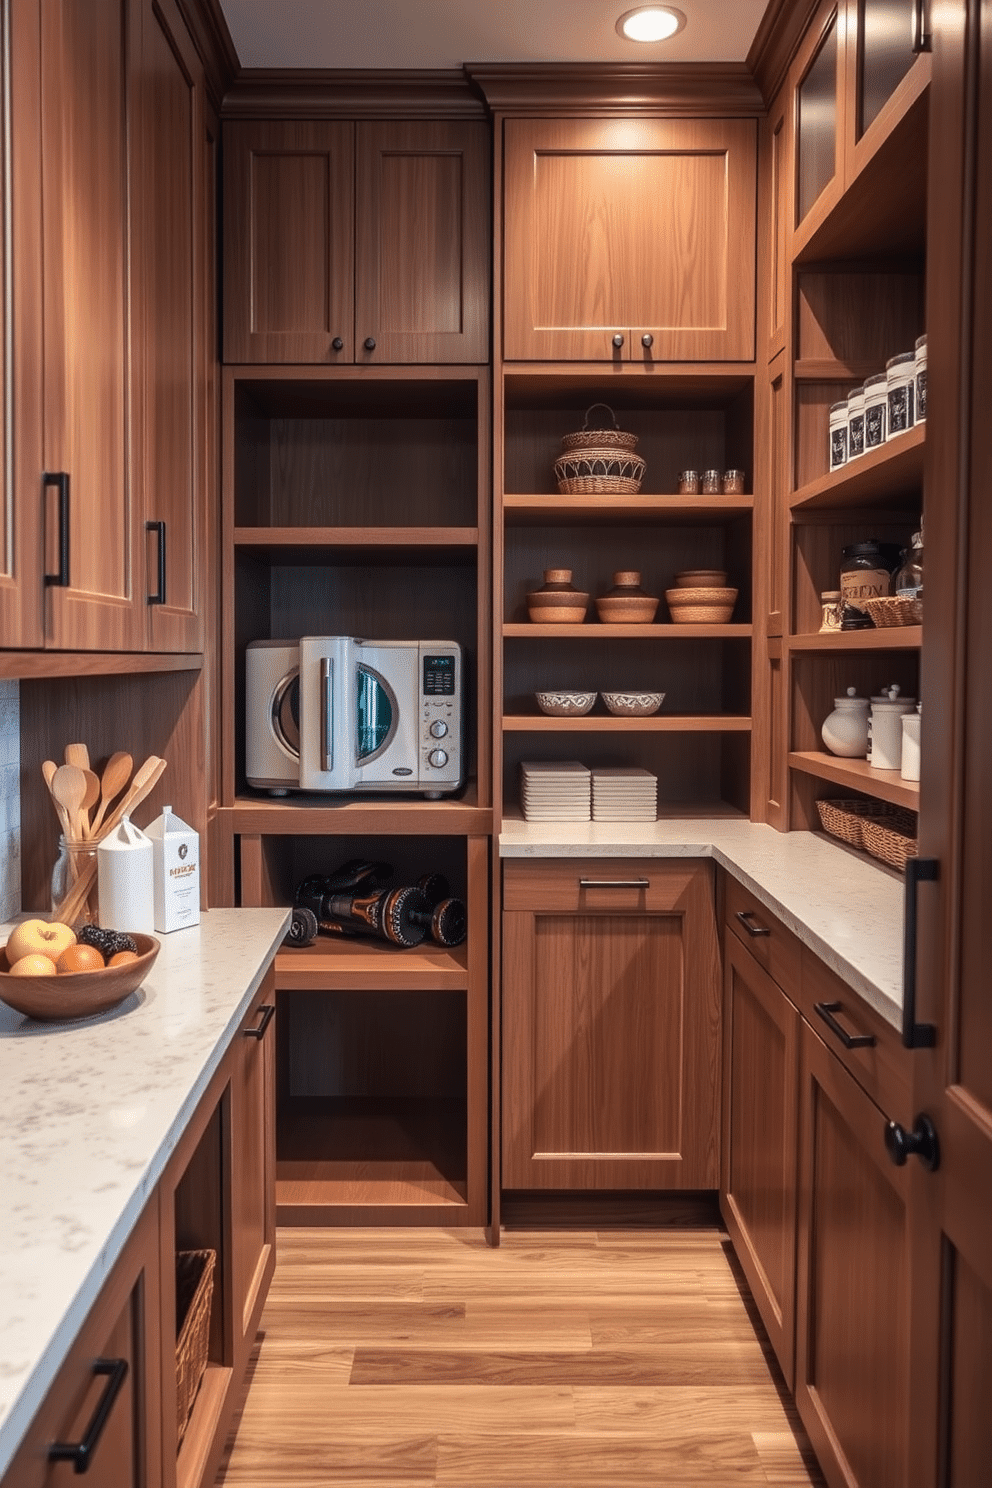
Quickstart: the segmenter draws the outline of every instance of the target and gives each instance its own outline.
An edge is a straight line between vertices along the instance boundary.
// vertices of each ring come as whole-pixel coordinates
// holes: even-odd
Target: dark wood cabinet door
[[[356,218],[355,360],[359,363],[484,363],[489,357],[490,204],[488,126],[475,122],[387,121],[357,125]]]
[[[909,1169],[892,1165],[883,1142],[887,1115],[880,1110],[805,1023],[801,1029],[800,1086],[801,1131],[795,1399],[830,1488],[903,1488],[908,1474],[910,1278],[909,1255]]]
[[[719,1181],[719,956],[709,864],[580,861],[508,864],[503,953],[503,1188],[558,1189],[716,1188]]]
[[[44,470],[66,476],[69,491],[46,487],[46,574],[61,573],[64,582],[46,584],[48,645],[58,649],[142,649],[145,625],[140,504],[135,498],[132,464],[128,283],[129,219],[128,185],[134,36],[133,0],[41,0],[41,173],[43,194],[44,398]]]
[[[223,358],[226,363],[350,363],[354,361],[354,124],[337,121],[230,122],[224,126],[224,313]]]
[[[204,216],[215,209],[207,191],[203,72],[174,0],[143,0],[140,19],[140,57],[134,86],[136,119],[132,195],[132,291],[134,336],[135,448],[145,523],[140,574],[150,650],[198,652],[203,646],[202,584],[205,543],[203,535],[207,290],[214,275],[205,255]]]
[[[792,1386],[794,1371],[795,1264],[797,1169],[799,1012],[729,929],[725,936],[724,1075],[721,1204],[725,1222],[788,1385]]]
[[[511,120],[505,124],[504,232],[504,357],[508,360],[593,360],[644,363],[675,360],[751,360],[755,342],[755,215],[756,125],[748,120]]]
[[[233,1044],[231,1090],[231,1204],[234,1335],[236,1375],[246,1365],[275,1263],[275,1031],[273,1009],[275,1002],[274,972],[271,968]]]

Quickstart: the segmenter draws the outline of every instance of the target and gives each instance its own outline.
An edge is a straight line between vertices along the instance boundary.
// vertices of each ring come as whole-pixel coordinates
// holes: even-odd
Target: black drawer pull
[[[842,1010],[842,1003],[838,1001],[829,1003],[819,1002],[814,1004],[814,1010],[823,1020],[838,1038],[845,1048],[850,1049],[874,1046],[877,1041],[874,1035],[868,1034],[851,1034],[845,1030],[833,1015]]]
[[[769,927],[763,925],[755,919],[755,912],[750,910],[736,912],[736,917],[744,927],[750,937],[757,938],[772,935]]]
[[[157,585],[156,592],[147,596],[147,604],[152,605],[166,605],[167,554],[166,549],[166,522],[159,520],[150,520],[145,523],[146,532],[155,534],[157,539]]]
[[[70,481],[68,472],[45,472],[42,478],[44,488],[56,487],[59,497],[59,566],[56,574],[44,573],[44,582],[45,586],[70,587],[70,513],[69,509],[70,495]]]
[[[257,1025],[243,1030],[243,1037],[262,1040],[276,1010],[274,1004],[262,1004],[259,1008],[261,1019]]]
[[[115,1402],[123,1385],[128,1372],[128,1362],[125,1358],[111,1359],[97,1358],[93,1363],[93,1376],[108,1376],[108,1382],[101,1395],[82,1440],[77,1443],[55,1442],[48,1447],[48,1461],[72,1461],[75,1474],[83,1474],[87,1472]]]
[[[579,888],[647,888],[651,885],[649,879],[610,880],[579,879]]]

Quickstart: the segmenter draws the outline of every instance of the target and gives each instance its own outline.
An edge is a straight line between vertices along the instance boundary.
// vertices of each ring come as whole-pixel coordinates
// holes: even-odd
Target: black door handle
[[[70,493],[69,473],[65,472],[45,472],[42,478],[44,488],[55,486],[59,494],[59,566],[56,574],[44,573],[45,586],[70,587],[70,555],[69,541],[70,533],[70,511],[69,507]]]
[[[337,352],[343,351],[344,344],[343,340],[340,336],[336,336],[332,341],[332,349]]]
[[[873,1047],[876,1043],[875,1035],[868,1034],[852,1034],[843,1028],[834,1015],[843,1008],[839,1001],[829,1003],[819,1002],[814,1004],[814,1010],[847,1049],[866,1047]]]
[[[904,975],[902,1041],[904,1047],[911,1049],[934,1047],[936,1042],[936,1028],[933,1024],[916,1022],[917,900],[918,883],[938,881],[939,863],[937,859],[909,858],[905,867],[904,954]]]
[[[48,1451],[48,1461],[72,1461],[76,1475],[87,1473],[114,1404],[124,1383],[128,1370],[128,1361],[123,1358],[112,1359],[98,1358],[93,1363],[93,1376],[108,1376],[108,1382],[103,1391],[81,1441],[75,1443],[57,1442],[50,1445]]]
[[[363,344],[366,351],[371,352],[376,349],[376,338],[370,336],[365,339]]]
[[[736,917],[744,927],[750,937],[755,938],[770,936],[771,932],[770,928],[762,925],[755,918],[755,912],[750,910],[736,912]]]
[[[908,1131],[898,1123],[889,1120],[885,1130],[885,1144],[892,1162],[897,1166],[904,1166],[909,1156],[917,1155],[929,1171],[936,1171],[940,1163],[940,1150],[938,1136],[932,1120],[924,1113],[917,1117],[913,1131]]]
[[[255,1026],[243,1030],[243,1037],[262,1040],[270,1022],[275,1013],[276,1009],[274,1004],[262,1004],[259,1008],[261,1016],[259,1023]]]
[[[156,592],[147,596],[147,604],[152,605],[165,605],[166,598],[166,522],[158,520],[150,520],[145,523],[146,532],[154,532],[157,536],[157,587]]]

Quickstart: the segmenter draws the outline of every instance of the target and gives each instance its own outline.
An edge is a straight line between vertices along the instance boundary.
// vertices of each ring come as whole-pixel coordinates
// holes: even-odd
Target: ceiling
[[[656,44],[633,44],[622,39],[615,31],[616,19],[640,0],[281,0],[220,0],[242,68],[425,68],[457,69],[465,63],[640,62],[744,61],[768,0],[678,0],[688,24],[674,39]]]

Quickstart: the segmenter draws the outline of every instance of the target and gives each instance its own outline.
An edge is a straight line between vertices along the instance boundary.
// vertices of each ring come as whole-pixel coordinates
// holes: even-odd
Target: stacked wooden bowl
[[[695,570],[676,573],[673,588],[666,590],[666,597],[673,624],[723,624],[730,621],[739,589],[726,586],[727,572],[711,570]]]

